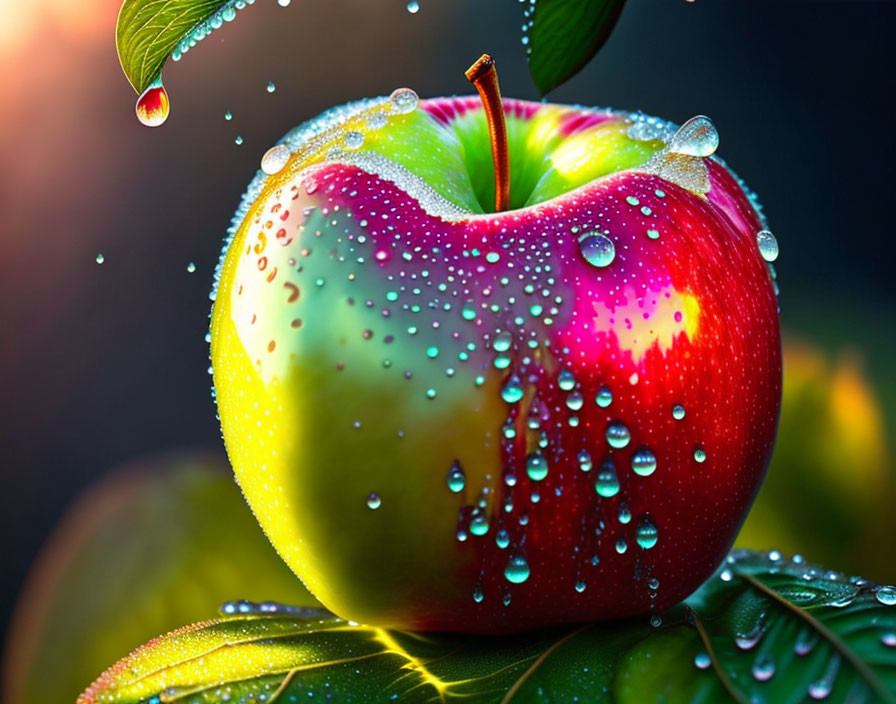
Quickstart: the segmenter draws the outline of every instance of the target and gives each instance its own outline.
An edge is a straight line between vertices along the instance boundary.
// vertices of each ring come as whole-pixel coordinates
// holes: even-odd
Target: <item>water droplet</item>
[[[276,86],[274,82],[270,80],[267,84],[266,89],[268,93],[272,93],[276,91]]]
[[[659,628],[662,624],[662,617],[656,614],[650,615],[649,622],[650,626],[654,628]]]
[[[612,392],[607,386],[603,386],[598,392],[596,399],[596,402],[599,407],[604,408],[608,407],[612,402]]]
[[[685,418],[686,412],[684,406],[677,403],[672,409],[672,415],[675,420],[681,420]]]
[[[137,117],[141,124],[148,127],[157,127],[161,125],[167,120],[170,110],[170,104],[168,95],[161,81],[160,75],[138,98],[135,108]]]
[[[620,538],[615,545],[615,549],[618,554],[623,554],[627,551],[628,545],[624,538]]]
[[[767,262],[773,262],[778,258],[779,252],[779,248],[777,240],[771,231],[763,229],[756,233],[756,241],[761,256]]]
[[[646,233],[648,237],[648,238],[656,240],[660,237],[660,234],[658,230],[654,229],[648,229]]]
[[[420,8],[419,3],[415,1],[417,0],[413,0],[407,3],[406,8],[409,13],[414,14],[418,13]]]
[[[656,470],[657,464],[656,458],[650,450],[645,447],[641,447],[633,453],[631,465],[634,472],[640,476],[649,476]]]
[[[595,482],[595,489],[600,496],[607,498],[613,497],[619,492],[620,486],[615,466],[609,458],[602,463]]]
[[[431,346],[426,349],[426,356],[431,359],[436,359],[439,355],[439,350],[437,346]]]
[[[509,533],[504,529],[500,529],[497,533],[495,538],[496,544],[500,549],[505,549],[509,546],[510,540]]]
[[[591,470],[592,466],[592,459],[590,455],[586,450],[583,450],[578,453],[577,458],[580,468],[583,472],[587,472]]]
[[[636,540],[640,548],[647,550],[655,546],[658,540],[658,529],[652,521],[649,516],[645,515],[640,518],[636,531]]]
[[[535,452],[527,456],[526,461],[526,470],[530,479],[534,481],[541,481],[546,478],[549,469],[547,461],[541,453]]]
[[[576,592],[581,593],[585,591],[587,585],[584,580],[577,580],[574,586]]]
[[[753,676],[757,681],[764,682],[772,678],[775,673],[775,666],[771,658],[766,655],[761,655],[756,658],[753,664],[751,671]]]
[[[711,666],[711,660],[709,656],[706,652],[701,651],[697,653],[694,659],[695,666],[699,669],[704,670]]]
[[[876,590],[875,595],[877,601],[886,606],[892,606],[896,605],[896,587],[887,585],[888,586],[881,586]]]
[[[244,140],[242,136],[238,135],[237,135],[234,140],[235,145],[242,145]]]
[[[631,437],[629,430],[621,421],[613,421],[608,427],[606,431],[606,440],[611,447],[618,449],[624,448],[629,444]]]
[[[470,523],[470,532],[476,536],[483,536],[488,532],[489,528],[488,520],[485,516],[480,514],[473,517]]]
[[[703,463],[706,459],[706,453],[702,446],[697,445],[694,450],[694,454],[693,454],[695,461],[699,463]]]
[[[566,400],[566,404],[569,409],[576,411],[582,408],[584,401],[583,395],[577,391],[572,391],[568,396]]]
[[[896,632],[892,631],[888,631],[881,636],[881,641],[885,646],[890,647],[896,647]]]
[[[190,261],[187,265],[186,269],[188,273],[194,273],[196,270],[196,265],[194,262]]]
[[[224,119],[228,121],[232,120],[233,116],[231,112],[230,110],[226,111],[224,117],[226,118]]]
[[[501,395],[504,401],[508,403],[515,403],[522,399],[524,394],[520,382],[519,378],[515,376],[511,376],[501,390]]]
[[[447,476],[447,485],[450,491],[454,493],[458,493],[462,491],[465,485],[465,475],[458,461],[455,461],[452,465]]]
[[[276,0],[278,1],[278,5],[282,7],[286,7],[290,5],[291,0]]]
[[[396,90],[390,95],[390,100],[392,111],[399,114],[407,114],[416,110],[419,104],[419,98],[416,92],[408,88],[401,88]]]
[[[659,588],[659,579],[653,577],[648,580],[647,584],[649,589],[655,591]]]
[[[105,258],[103,254],[102,253],[98,253],[95,258],[96,263],[99,264],[103,264],[105,260]]]
[[[562,370],[558,375],[558,385],[562,391],[571,391],[575,386],[575,376],[568,370]]]
[[[612,241],[606,236],[602,234],[592,233],[582,238],[579,243],[581,254],[590,265],[600,268],[609,266],[615,258],[615,247]]]
[[[699,115],[690,119],[682,125],[672,138],[669,147],[670,151],[677,154],[700,157],[707,157],[712,155],[719,146],[719,135],[713,122],[706,116]]]
[[[282,170],[289,160],[291,153],[288,147],[283,144],[278,144],[267,151],[262,158],[261,163],[261,168],[264,173],[268,175],[273,175]]]
[[[841,660],[840,655],[836,654],[831,657],[825,672],[821,678],[809,685],[808,690],[809,695],[814,699],[819,700],[827,698],[833,689],[834,682],[838,673]]]
[[[365,139],[364,133],[353,130],[345,133],[343,137],[343,144],[345,148],[352,151],[360,149],[363,146]]]
[[[367,498],[366,502],[368,507],[372,510],[378,509],[381,505],[381,499],[377,493],[370,493]]]
[[[471,300],[467,300],[464,305],[462,309],[462,317],[466,320],[470,321],[475,319],[476,315],[475,302]]]
[[[530,575],[530,569],[525,559],[522,554],[516,553],[510,558],[504,571],[505,578],[510,582],[516,584],[520,584],[526,581]]]
[[[510,349],[512,341],[512,334],[508,331],[503,331],[498,333],[493,342],[493,349],[498,352],[504,352]]]

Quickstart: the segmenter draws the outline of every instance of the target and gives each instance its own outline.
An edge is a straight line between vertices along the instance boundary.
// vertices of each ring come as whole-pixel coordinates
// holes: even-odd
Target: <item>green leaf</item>
[[[188,622],[218,617],[217,606],[236,597],[317,605],[268,543],[246,504],[224,459],[182,455],[144,461],[123,469],[87,493],[66,514],[33,566],[15,610],[4,656],[2,700],[7,704],[44,704],[73,701],[107,664],[158,634]]]
[[[116,46],[124,74],[139,95],[159,77],[168,58],[184,38],[198,29],[204,31],[233,18],[235,0],[125,0],[120,8],[116,29]]]
[[[535,0],[530,16],[531,24],[527,33],[527,50],[530,73],[537,88],[543,96],[580,71],[595,55],[609,37],[625,4],[625,0]]]
[[[542,632],[501,638],[397,632],[349,624],[322,611],[240,616],[192,626],[157,639],[110,669],[79,699],[80,704],[110,701],[125,704],[143,702],[280,702],[316,700],[363,702],[498,702],[611,701],[626,704],[736,701],[801,702],[826,694],[829,702],[896,702],[896,607],[886,605],[890,592],[862,580],[851,580],[802,563],[750,552],[736,552],[689,601],[650,624],[646,616],[613,623],[565,626]]]

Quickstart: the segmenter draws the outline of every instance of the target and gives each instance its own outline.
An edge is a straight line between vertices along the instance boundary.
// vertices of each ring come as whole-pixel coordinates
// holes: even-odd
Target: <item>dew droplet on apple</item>
[[[574,375],[568,370],[562,370],[558,376],[558,386],[565,391],[571,391],[575,386],[576,381]]]
[[[510,582],[516,584],[524,583],[530,577],[530,568],[524,556],[520,552],[512,555],[507,564],[504,571],[505,578]]]
[[[566,405],[570,410],[577,411],[583,407],[584,402],[584,398],[581,392],[577,391],[573,391],[567,396]]]
[[[769,263],[773,262],[778,258],[779,252],[779,248],[777,240],[771,231],[764,229],[757,232],[756,237],[757,244],[760,254],[765,261]]]
[[[515,376],[511,376],[501,390],[501,395],[504,401],[508,403],[515,403],[522,399],[523,395],[523,390],[520,384],[520,380]]]
[[[263,156],[261,162],[261,168],[264,173],[268,175],[273,175],[281,171],[288,162],[291,155],[289,148],[283,144],[278,144],[268,150]]]
[[[352,130],[345,133],[343,137],[343,144],[346,149],[353,151],[360,149],[363,145],[365,140],[365,134],[356,130]]]
[[[633,454],[631,463],[632,469],[637,475],[647,477],[655,472],[657,465],[657,460],[653,453],[646,447],[641,447]]]
[[[629,444],[631,437],[629,430],[621,421],[613,421],[608,427],[606,433],[606,439],[609,445],[617,450],[625,447]]]
[[[393,91],[390,97],[390,103],[393,112],[399,114],[407,114],[416,110],[419,104],[419,98],[416,92],[409,88],[400,88]]]
[[[711,119],[701,114],[686,121],[672,137],[669,148],[672,153],[698,157],[709,157],[715,152],[719,144],[719,135]]]
[[[637,543],[642,549],[647,550],[653,548],[658,541],[658,529],[648,515],[644,515],[639,520],[636,531],[636,539]]]
[[[706,453],[703,447],[699,445],[697,445],[694,450],[693,454],[695,461],[699,463],[703,463],[706,459]]]
[[[458,493],[464,489],[465,483],[465,475],[458,461],[455,461],[452,465],[447,476],[447,484],[449,489],[454,493]]]
[[[587,262],[593,266],[600,268],[608,267],[615,260],[615,246],[611,240],[605,235],[597,233],[593,233],[584,236],[580,241],[579,245],[581,253]]]
[[[534,481],[542,481],[548,476],[548,463],[545,457],[538,451],[527,456],[526,461],[526,469],[528,477]]]
[[[612,391],[606,386],[602,386],[597,393],[596,400],[597,405],[602,408],[607,408],[612,402]]]
[[[619,491],[620,485],[615,466],[612,461],[608,458],[601,465],[595,483],[595,489],[598,494],[605,498],[610,498],[616,495]]]
[[[686,412],[684,406],[680,404],[675,404],[672,409],[672,417],[676,420],[681,420],[685,418]]]

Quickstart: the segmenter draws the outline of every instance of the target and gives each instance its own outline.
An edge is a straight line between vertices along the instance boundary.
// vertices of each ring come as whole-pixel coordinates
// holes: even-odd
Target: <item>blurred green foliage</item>
[[[69,509],[32,568],[17,605],[5,647],[2,679],[4,704],[44,704],[72,702],[96,676],[122,656],[156,636],[183,625],[216,617],[218,606],[231,599],[272,600],[304,605],[317,603],[276,554],[258,526],[223,460],[187,455],[150,459],[122,469],[88,492]]]

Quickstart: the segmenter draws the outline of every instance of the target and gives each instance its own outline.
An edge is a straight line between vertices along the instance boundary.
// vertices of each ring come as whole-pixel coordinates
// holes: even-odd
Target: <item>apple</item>
[[[750,193],[714,154],[719,137],[707,117],[694,118],[681,127],[638,113],[505,100],[488,71],[475,82],[482,96],[421,100],[410,90],[337,108],[287,134],[265,157],[234,218],[218,273],[210,331],[214,383],[223,435],[237,479],[260,524],[285,561],[325,606],[346,619],[384,627],[421,630],[508,633],[561,622],[607,619],[663,610],[681,601],[707,578],[726,554],[763,479],[774,440],[781,393],[780,339],[773,268],[777,245]]]

